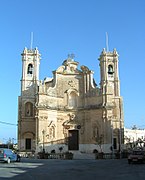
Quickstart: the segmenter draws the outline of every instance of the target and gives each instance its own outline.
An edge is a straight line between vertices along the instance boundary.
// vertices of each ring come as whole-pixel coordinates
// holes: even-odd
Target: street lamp
[[[119,148],[120,158],[121,158],[122,144],[122,120],[120,118],[120,124],[119,137]]]
[[[113,141],[114,141],[113,128],[113,124],[111,122],[111,137],[112,149],[112,159],[114,159],[114,145]]]
[[[43,137],[43,152],[45,152],[44,145],[44,138],[45,130],[42,131]]]

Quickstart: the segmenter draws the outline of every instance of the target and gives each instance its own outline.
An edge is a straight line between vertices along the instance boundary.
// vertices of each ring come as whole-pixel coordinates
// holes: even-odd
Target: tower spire
[[[106,31],[106,51],[109,52],[109,48],[108,37],[108,33]]]
[[[31,39],[30,48],[32,51],[33,43],[33,32],[31,32]]]

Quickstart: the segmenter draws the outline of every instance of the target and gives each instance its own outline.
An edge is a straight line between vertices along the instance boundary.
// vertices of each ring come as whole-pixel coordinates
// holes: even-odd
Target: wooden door
[[[68,150],[79,150],[79,131],[77,130],[69,130],[68,145]]]

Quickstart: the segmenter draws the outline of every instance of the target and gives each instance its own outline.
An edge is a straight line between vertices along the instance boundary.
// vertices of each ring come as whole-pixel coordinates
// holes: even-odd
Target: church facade
[[[34,152],[36,153],[42,151],[49,152],[53,151],[58,152],[72,151],[87,152],[99,151],[108,152],[115,150],[120,150],[123,143],[123,130],[124,126],[123,109],[123,101],[120,95],[120,84],[118,66],[118,54],[115,48],[112,52],[107,52],[104,48],[99,57],[100,67],[100,85],[97,86],[93,77],[93,71],[83,65],[78,68],[78,62],[73,59],[75,58],[71,55],[67,58],[57,70],[53,71],[53,78],[46,78],[43,80],[39,80],[39,68],[41,56],[37,48],[33,49],[27,49],[26,47],[22,53],[22,68],[21,89],[21,93],[18,99],[18,146],[20,152]]]

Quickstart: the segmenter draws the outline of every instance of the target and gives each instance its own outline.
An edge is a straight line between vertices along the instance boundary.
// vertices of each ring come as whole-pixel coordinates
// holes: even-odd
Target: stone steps
[[[78,153],[74,152],[76,153],[73,152],[73,155],[74,153],[73,159],[95,159],[95,154],[91,153],[84,153],[76,152]]]

